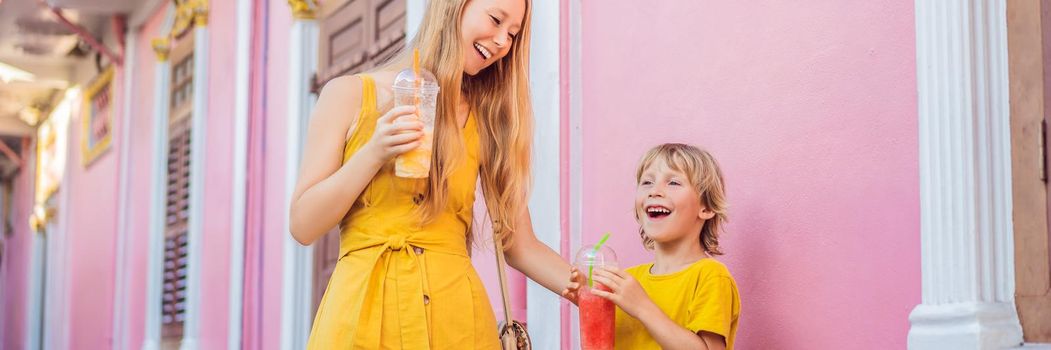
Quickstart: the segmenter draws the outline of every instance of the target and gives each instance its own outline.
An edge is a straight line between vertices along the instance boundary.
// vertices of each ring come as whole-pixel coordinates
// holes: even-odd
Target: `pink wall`
[[[234,94],[236,78],[234,66],[236,58],[236,1],[219,1],[210,3],[208,70],[209,79],[206,150],[204,173],[203,221],[201,266],[200,333],[199,345],[203,348],[217,348],[226,346],[228,334],[228,308],[229,304],[231,209],[232,182]]]
[[[281,341],[283,266],[283,255],[284,243],[288,235],[286,220],[288,216],[288,208],[285,201],[286,141],[287,127],[290,117],[287,112],[288,98],[289,53],[288,48],[292,17],[287,1],[281,0],[268,0],[265,5],[268,9],[266,34],[268,39],[265,63],[265,97],[262,106],[266,124],[264,134],[265,191],[263,198],[265,205],[264,210],[262,242],[262,258],[263,272],[261,284],[261,302],[262,308],[261,341],[263,349],[278,349]],[[265,6],[261,1],[255,6]],[[260,70],[252,74],[261,74]]]
[[[129,145],[129,199],[127,221],[128,230],[126,246],[127,276],[127,346],[134,348],[141,347],[145,336],[147,279],[149,259],[149,238],[151,214],[150,209],[153,171],[152,164],[155,156],[153,150],[153,118],[155,75],[157,60],[150,42],[153,38],[159,37],[165,14],[167,10],[166,6],[161,6],[140,29],[136,46],[133,94],[136,102],[132,105],[133,115],[129,120],[131,129]]]
[[[3,298],[2,330],[2,339],[0,339],[0,348],[11,349],[21,349],[27,345],[26,330],[28,315],[28,302],[33,236],[37,233],[31,232],[27,224],[32,209],[35,161],[35,143],[27,143],[22,151],[23,166],[14,181],[12,200],[11,221],[13,231],[6,237],[2,261],[4,291],[0,292]]]
[[[264,104],[266,100],[266,75],[265,62],[269,24],[266,20],[269,7],[266,2],[253,5],[251,31],[256,34],[251,39],[250,72],[249,132],[248,137],[246,217],[244,283],[242,311],[242,348],[255,349],[262,347],[264,313],[263,308],[263,282],[269,280],[264,276],[265,238],[267,201],[267,166],[265,153],[266,141],[266,109]]]
[[[744,306],[737,346],[742,349],[905,348],[909,310],[920,301],[918,162],[913,3],[892,1],[746,2],[646,2],[615,0],[583,3],[583,100],[584,242],[594,242],[603,231],[615,232],[611,241],[625,267],[651,260],[651,255],[642,249],[632,213],[635,163],[646,149],[661,142],[688,142],[706,147],[720,160],[727,179],[731,221],[723,241],[726,262],[738,281]]]
[[[81,149],[83,114],[79,112],[81,106],[77,104],[71,120],[66,166],[66,187],[60,189],[56,196],[63,197],[62,191],[68,191],[68,201],[64,207],[61,201],[57,202],[63,217],[67,220],[66,229],[59,237],[66,239],[64,250],[69,254],[68,271],[55,272],[66,275],[68,283],[66,293],[69,297],[68,319],[70,340],[69,345],[73,348],[97,348],[110,346],[113,326],[116,238],[118,162],[119,149],[122,145],[118,135],[124,121],[122,110],[124,69],[117,69],[112,81],[114,96],[111,147],[85,168]]]

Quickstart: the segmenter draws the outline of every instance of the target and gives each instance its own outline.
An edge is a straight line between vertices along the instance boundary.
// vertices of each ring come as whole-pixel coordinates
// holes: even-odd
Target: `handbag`
[[[498,327],[500,342],[503,350],[532,350],[530,338],[524,324],[518,321],[512,319],[510,304],[505,275],[505,269],[506,265],[503,247],[500,239],[495,239],[497,266],[503,305],[504,320],[501,321]]]

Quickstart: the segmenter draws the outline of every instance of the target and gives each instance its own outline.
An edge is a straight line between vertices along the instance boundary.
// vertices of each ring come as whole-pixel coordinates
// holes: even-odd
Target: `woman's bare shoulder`
[[[395,78],[398,72],[393,70],[385,69],[383,70],[379,70],[373,71],[366,73],[376,82],[377,86],[392,86]]]
[[[331,79],[321,88],[320,93],[319,100],[328,97],[339,100],[341,99],[352,98],[361,99],[362,84],[362,80],[359,76],[353,75],[345,75]]]
[[[330,80],[321,88],[313,119],[330,126],[341,125],[345,127],[349,127],[357,115],[360,108],[362,97],[362,79],[357,76],[340,76]]]
[[[382,107],[387,106],[392,102],[393,94],[392,86],[398,73],[391,70],[378,70],[380,71],[368,72],[369,76],[374,80],[376,91],[377,105]]]

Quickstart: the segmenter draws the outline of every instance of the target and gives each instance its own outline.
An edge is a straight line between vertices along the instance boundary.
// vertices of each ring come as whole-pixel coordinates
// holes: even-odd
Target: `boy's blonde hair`
[[[671,169],[685,174],[690,184],[698,194],[700,203],[716,214],[710,219],[706,220],[701,229],[699,239],[702,247],[709,255],[723,255],[718,241],[722,226],[727,220],[727,207],[723,177],[720,167],[712,155],[706,151],[690,145],[678,143],[666,143],[650,149],[642,158],[637,169],[636,181],[637,187],[641,180],[644,171],[656,161],[661,159]],[[650,250],[654,249],[654,243],[640,227],[640,235],[646,248]],[[637,221],[639,212],[635,210]]]
[[[441,88],[436,114],[435,139],[430,176],[427,180],[426,200],[419,208],[423,215],[424,223],[430,221],[446,206],[449,179],[462,157],[461,131],[456,120],[456,107],[462,95],[477,118],[480,147],[480,176],[483,195],[492,221],[495,238],[505,242],[505,249],[511,247],[511,234],[517,229],[516,220],[528,201],[531,183],[531,155],[533,124],[532,106],[529,91],[529,70],[528,63],[531,32],[531,0],[524,0],[526,6],[520,32],[514,37],[508,54],[473,76],[465,75],[463,71],[464,54],[461,44],[461,27],[463,11],[468,0],[430,0],[417,33],[413,40],[391,59],[385,67],[404,67],[412,63],[413,49],[419,49],[421,66],[433,72]],[[469,246],[474,234],[468,233],[467,240]]]

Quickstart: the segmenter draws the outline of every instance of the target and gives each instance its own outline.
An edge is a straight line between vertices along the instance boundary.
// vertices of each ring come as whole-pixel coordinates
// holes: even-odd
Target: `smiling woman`
[[[494,239],[504,244],[508,263],[551,291],[565,289],[569,276],[569,264],[535,237],[527,208],[532,145],[532,117],[528,76],[530,4],[527,0],[432,0],[413,42],[379,69],[361,75],[333,78],[322,90],[310,122],[298,180],[292,196],[290,227],[292,237],[304,245],[317,241],[331,226],[341,226],[339,258],[318,309],[308,348],[497,348],[496,322],[485,290],[469,259],[476,185],[479,177],[494,229]],[[427,178],[413,179],[395,177],[393,159],[422,145],[421,125],[412,106],[392,108],[392,86],[398,71],[411,67],[417,50],[421,68],[433,72],[440,87],[436,110],[432,159]]]
[[[470,52],[465,59],[464,72],[470,75],[475,75],[485,67],[502,58],[507,54],[513,41],[522,27],[521,19],[513,17],[507,13],[523,13],[525,10],[523,1],[510,1],[502,2],[505,7],[488,5],[481,1],[469,2],[464,9],[461,41],[464,45],[464,53]]]

